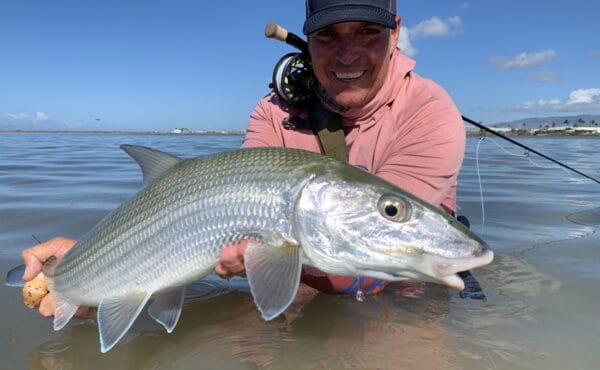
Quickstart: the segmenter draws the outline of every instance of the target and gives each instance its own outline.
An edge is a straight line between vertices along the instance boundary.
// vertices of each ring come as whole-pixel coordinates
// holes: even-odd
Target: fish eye
[[[383,195],[380,199],[378,205],[378,209],[382,216],[391,221],[399,222],[404,221],[407,217],[409,212],[408,207],[405,201],[396,196],[390,195]]]

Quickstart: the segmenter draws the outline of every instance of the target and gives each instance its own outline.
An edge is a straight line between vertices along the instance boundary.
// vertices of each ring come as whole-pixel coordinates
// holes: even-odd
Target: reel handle
[[[288,31],[288,30],[272,21],[267,24],[265,28],[264,33],[267,38],[272,38],[277,40],[282,41],[298,49],[303,53],[308,54],[308,46],[307,42],[298,36]]]

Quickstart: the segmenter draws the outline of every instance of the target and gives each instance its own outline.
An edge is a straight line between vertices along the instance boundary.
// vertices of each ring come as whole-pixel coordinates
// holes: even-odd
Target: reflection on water
[[[468,216],[472,226],[493,248],[497,257],[493,264],[473,272],[489,298],[484,301],[466,300],[440,286],[418,283],[392,284],[383,293],[368,298],[361,303],[352,298],[323,295],[306,288],[284,315],[264,323],[242,281],[236,279],[229,285],[215,281],[190,287],[181,320],[171,335],[143,313],[125,339],[107,354],[100,354],[97,327],[93,322],[72,323],[60,332],[52,332],[51,321],[23,308],[18,290],[0,286],[0,369],[81,369],[318,368],[501,369],[595,369],[599,360],[600,317],[597,313],[600,290],[600,194],[598,184],[573,176],[504,143],[502,151],[494,142],[470,138],[459,186],[460,213]],[[28,135],[0,134],[0,271],[7,271],[19,262],[19,250],[34,243],[32,234],[43,240],[59,234],[77,238],[142,185],[137,165],[117,148],[124,143],[146,145],[187,157],[239,147],[241,136],[86,135]],[[546,138],[522,138],[518,140],[587,173],[600,174],[596,159],[599,138]],[[479,193],[478,166],[483,196]],[[484,213],[479,199],[484,198]]]
[[[450,311],[449,297],[446,289],[434,286],[421,287],[421,297],[404,297],[406,291],[414,295],[415,288],[399,283],[386,288],[386,293],[367,299],[363,304],[350,297],[336,297],[317,294],[314,290],[305,287],[292,306],[285,314],[270,322],[265,322],[260,316],[248,294],[236,293],[205,301],[192,299],[187,301],[180,321],[174,332],[169,335],[146,315],[142,316],[122,343],[106,354],[99,353],[96,325],[89,323],[69,326],[53,339],[37,347],[28,356],[28,367],[38,369],[56,369],[99,368],[173,369],[270,367],[277,368],[330,368],[353,367],[363,368],[376,367],[391,368],[403,364],[411,368],[450,368],[451,353],[445,349],[444,333],[441,323]]]

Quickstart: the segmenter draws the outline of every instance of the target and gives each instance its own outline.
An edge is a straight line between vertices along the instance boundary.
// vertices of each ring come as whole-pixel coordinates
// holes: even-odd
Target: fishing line
[[[290,32],[274,22],[269,22],[266,27],[264,33],[266,37],[282,41],[300,50],[300,53],[292,53],[283,57],[275,68],[273,81],[271,86],[284,101],[301,101],[306,99],[313,95],[316,84],[314,80],[314,74],[310,65],[311,62],[308,51],[308,44],[305,40]],[[461,116],[463,120],[483,130],[501,138],[528,151],[533,153],[572,171],[599,184],[600,180],[592,177],[544,154],[514,140],[494,130],[463,115]],[[289,62],[296,59],[295,63]],[[297,66],[301,68],[290,68]]]
[[[521,256],[535,251],[540,247],[547,247],[553,244],[579,239],[587,238],[595,234],[598,230],[596,226],[600,226],[600,213],[594,213],[600,211],[600,207],[595,208],[571,213],[565,216],[564,219],[572,223],[583,227],[578,235],[571,234],[571,237],[535,244],[518,253]],[[593,219],[595,215],[597,218]],[[587,216],[590,220],[586,219]]]
[[[489,142],[490,141],[503,151],[507,155],[521,158],[525,158],[529,161],[532,166],[543,169],[559,169],[565,172],[569,177],[569,178],[573,178],[572,173],[563,167],[556,165],[545,166],[538,163],[533,160],[528,151],[523,154],[517,154],[511,152],[501,145],[498,141],[493,138],[488,138]]]
[[[300,101],[305,100],[315,93],[315,82],[308,50],[308,44],[305,40],[290,32],[286,29],[273,22],[269,22],[265,28],[264,33],[266,37],[282,41],[300,50],[300,53],[290,53],[283,57],[275,68],[273,79],[271,86],[284,101]],[[600,180],[590,176],[527,146],[516,141],[494,130],[463,115],[462,116],[463,121],[467,122],[483,130],[501,138],[528,151],[538,155],[567,169],[593,181],[600,184]]]
[[[570,220],[567,215],[566,220],[579,225],[586,226],[579,235],[573,235],[572,237],[560,239],[552,240],[545,242],[534,244],[521,251],[514,253],[514,255],[519,256],[524,256],[533,252],[537,251],[539,247],[547,248],[554,244],[575,240],[580,239],[584,239],[589,237],[595,234],[597,230],[588,225],[581,224]]]
[[[544,166],[537,163],[528,155],[529,151],[523,154],[518,154],[511,152],[504,147],[502,145],[492,138],[481,137],[477,144],[475,154],[475,160],[476,170],[479,187],[481,210],[481,228],[480,233],[483,234],[485,225],[485,204],[483,188],[481,175],[480,160],[479,154],[481,149],[481,144],[486,140],[490,141],[503,151],[507,155],[520,158],[526,158],[531,165],[538,168],[547,169],[562,169],[572,180],[573,176],[565,167],[555,165],[549,166]]]
[[[481,216],[482,220],[481,225],[481,234],[484,234],[485,217],[484,200],[480,170],[479,161],[479,152],[481,143],[486,139],[483,136],[478,142],[476,150],[476,168],[479,185],[480,194],[481,206]]]
[[[476,167],[480,190],[481,207],[482,219],[481,232],[483,235],[485,221],[484,198],[482,187],[482,182],[480,172],[479,154],[483,140],[489,140],[499,148],[507,155],[522,158],[526,158],[532,166],[544,169],[561,169],[568,175],[570,179],[574,179],[573,174],[561,166],[554,165],[550,166],[544,166],[537,163],[529,156],[527,152],[524,154],[517,154],[508,150],[499,143],[495,139],[491,138],[481,137],[477,145],[475,155]],[[571,237],[555,240],[551,240],[546,242],[537,243],[517,253],[517,255],[523,256],[532,252],[541,247],[546,247],[553,244],[567,241],[586,238],[596,233],[597,229],[594,224],[590,224],[583,222],[577,220],[577,216],[581,214],[587,215],[595,211],[600,210],[600,207],[591,210],[581,211],[572,213],[566,216],[565,219],[570,222],[577,225],[586,226],[578,235],[574,235]]]
[[[544,154],[521,143],[485,126],[485,125],[478,123],[471,119],[463,115],[462,118],[464,121],[469,123],[483,130],[501,138],[528,151],[533,153],[546,159],[556,164],[580,175],[599,184],[600,184],[600,180],[599,180],[571,167]]]

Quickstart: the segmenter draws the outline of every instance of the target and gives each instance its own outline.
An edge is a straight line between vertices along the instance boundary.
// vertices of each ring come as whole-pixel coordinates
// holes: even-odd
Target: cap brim
[[[337,23],[350,21],[367,22],[378,24],[388,28],[395,29],[396,27],[395,15],[392,13],[379,8],[358,5],[354,6],[350,5],[345,5],[342,7],[334,7],[322,10],[308,18],[304,23],[303,32],[306,36],[320,29]]]

